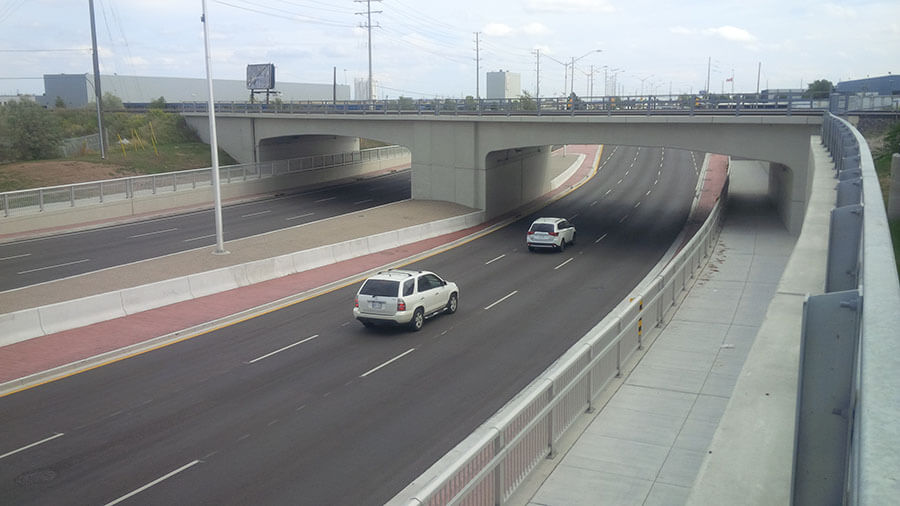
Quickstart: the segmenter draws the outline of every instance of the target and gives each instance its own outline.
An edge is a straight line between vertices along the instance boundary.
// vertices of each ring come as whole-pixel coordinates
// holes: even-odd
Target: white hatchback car
[[[572,245],[575,243],[576,231],[575,227],[566,220],[562,218],[543,217],[535,220],[531,225],[526,236],[526,242],[529,250],[532,251],[539,248],[550,248],[563,251],[567,245]]]
[[[369,277],[360,288],[357,294],[352,315],[368,328],[377,324],[405,325],[414,331],[420,330],[426,318],[441,313],[455,313],[458,306],[458,286],[454,283],[443,280],[433,272],[391,269]]]

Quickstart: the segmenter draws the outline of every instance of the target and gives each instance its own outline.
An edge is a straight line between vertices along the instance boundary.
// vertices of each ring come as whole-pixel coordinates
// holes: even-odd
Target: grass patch
[[[185,142],[157,146],[156,152],[151,145],[146,145],[142,148],[135,145],[122,145],[115,143],[107,149],[107,159],[102,161],[96,153],[73,157],[65,160],[72,160],[115,165],[120,167],[117,171],[123,176],[168,172],[210,167],[212,165],[210,148],[208,144],[197,142]],[[235,164],[235,160],[219,148],[219,166]]]

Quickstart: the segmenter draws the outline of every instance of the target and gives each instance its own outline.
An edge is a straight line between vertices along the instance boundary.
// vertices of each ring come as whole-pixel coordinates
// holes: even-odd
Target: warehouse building
[[[142,76],[101,75],[101,90],[103,94],[110,93],[121,99],[124,104],[144,104],[163,97],[167,103],[184,102],[204,102],[208,100],[208,87],[206,79],[199,78],[148,77]],[[43,78],[45,92],[38,102],[48,107],[54,107],[59,97],[69,108],[81,108],[94,101],[94,74],[45,74]],[[350,100],[350,87],[346,85],[299,83],[276,83],[277,97],[285,102],[302,101]],[[215,101],[227,101],[246,102],[250,100],[250,93],[244,80],[233,80],[213,79]],[[256,100],[261,100],[257,94]]]

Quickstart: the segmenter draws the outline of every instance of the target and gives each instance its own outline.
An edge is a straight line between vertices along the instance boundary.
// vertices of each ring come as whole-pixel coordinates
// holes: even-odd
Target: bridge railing
[[[896,452],[900,423],[900,285],[880,185],[867,144],[859,132],[846,121],[828,113],[822,127],[823,142],[830,152],[836,167],[837,199],[831,216],[825,294],[808,297],[804,305],[792,497],[795,504],[815,504],[836,503],[868,505],[894,503],[900,495],[900,452]]]
[[[732,94],[712,95],[681,95],[566,97],[498,99],[418,99],[404,98],[369,101],[298,101],[263,103],[235,102],[219,102],[215,104],[216,112],[230,114],[256,113],[277,114],[335,114],[470,115],[539,115],[700,114],[736,115],[747,114],[775,114],[780,115],[820,113],[829,107],[828,99],[801,99],[791,95]],[[206,113],[209,107],[206,102],[167,103],[167,109],[178,113]]]
[[[197,169],[154,174],[6,192],[0,193],[0,204],[4,217],[89,205],[163,193],[197,189],[212,186],[212,168]],[[318,155],[291,159],[224,166],[218,168],[222,185],[232,183],[345,166],[363,162],[396,158],[408,155],[408,150],[400,146],[387,146],[358,151]]]
[[[598,397],[614,379],[622,375],[627,362],[639,350],[649,345],[655,334],[652,330],[661,324],[667,313],[683,296],[693,277],[699,272],[715,245],[722,217],[721,199],[705,223],[689,242],[661,272],[639,288],[635,296],[617,307],[546,372],[420,478],[424,483],[413,484],[393,499],[388,504],[420,505],[505,504],[529,474],[542,460],[554,454],[558,443],[568,428],[585,413],[593,410]]]

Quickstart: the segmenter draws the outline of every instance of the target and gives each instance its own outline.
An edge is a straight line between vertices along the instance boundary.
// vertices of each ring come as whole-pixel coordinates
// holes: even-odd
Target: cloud
[[[824,5],[824,9],[826,13],[830,16],[841,19],[853,18],[857,18],[857,12],[853,8],[830,3]]]
[[[487,24],[482,30],[485,34],[493,36],[500,36],[500,37],[509,35],[513,33],[513,29],[507,25],[500,23],[492,23]]]
[[[528,35],[540,35],[550,33],[550,30],[546,26],[539,22],[533,22],[525,25],[521,28],[522,32]]]
[[[706,35],[717,36],[730,41],[739,42],[754,42],[757,40],[755,36],[743,29],[727,25],[716,28],[709,28],[702,31]]]
[[[606,0],[529,0],[526,4],[525,9],[531,12],[554,13],[608,13],[615,12],[616,8]]]

